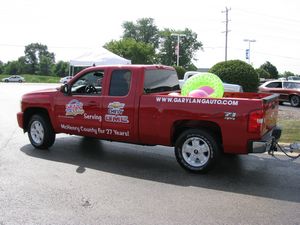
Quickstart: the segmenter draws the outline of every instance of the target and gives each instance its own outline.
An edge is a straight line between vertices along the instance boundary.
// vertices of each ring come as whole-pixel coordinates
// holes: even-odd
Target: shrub
[[[235,84],[238,84],[242,86],[244,91],[247,92],[256,92],[259,84],[259,80],[258,75],[252,66],[240,60],[229,60],[231,61],[221,62],[216,64],[208,71],[215,74],[219,76],[223,82]]]

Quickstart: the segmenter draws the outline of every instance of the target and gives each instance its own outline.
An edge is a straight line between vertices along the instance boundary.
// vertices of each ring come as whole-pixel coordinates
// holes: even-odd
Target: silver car
[[[12,75],[12,76],[5,78],[2,79],[3,82],[17,82],[21,83],[26,81],[25,80],[24,77],[17,75]]]

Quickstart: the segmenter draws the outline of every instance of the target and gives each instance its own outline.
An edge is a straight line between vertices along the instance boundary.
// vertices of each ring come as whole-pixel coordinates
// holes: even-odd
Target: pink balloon
[[[211,87],[209,86],[204,86],[198,89],[205,91],[208,95],[212,95],[210,94],[214,93],[215,90]]]
[[[191,97],[208,97],[209,96],[205,91],[198,89],[194,90],[191,90],[193,91],[189,92],[188,96]]]

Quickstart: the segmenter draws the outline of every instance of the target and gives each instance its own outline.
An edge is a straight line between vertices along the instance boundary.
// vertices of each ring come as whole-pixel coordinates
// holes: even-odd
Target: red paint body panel
[[[88,73],[101,70],[103,75],[101,95],[86,95],[82,94],[68,95],[57,89],[32,92],[23,96],[22,101],[22,111],[17,116],[19,126],[27,131],[28,116],[38,110],[43,110],[48,113],[52,125],[56,133],[64,133],[95,137],[103,139],[140,144],[173,146],[181,130],[188,128],[204,128],[220,132],[220,143],[224,152],[242,154],[248,153],[248,145],[249,141],[261,140],[262,136],[272,129],[276,124],[278,109],[278,99],[270,94],[256,93],[225,93],[223,98],[216,99],[210,98],[197,98],[167,95],[171,92],[164,92],[148,94],[144,94],[144,76],[146,70],[175,70],[171,67],[151,65],[126,65],[124,66],[105,66],[91,67],[82,71],[71,80],[68,85],[72,86],[78,79]],[[114,70],[128,70],[131,75],[128,94],[124,96],[109,96],[109,88],[112,74]],[[264,116],[261,128],[258,132],[252,133],[248,131],[249,114],[258,110],[262,111]]]

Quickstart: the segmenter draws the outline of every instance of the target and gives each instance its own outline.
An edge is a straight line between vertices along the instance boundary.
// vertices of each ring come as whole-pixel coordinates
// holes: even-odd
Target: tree
[[[268,61],[267,61],[259,67],[262,69],[263,69],[269,73],[271,77],[269,78],[277,79],[279,75],[278,76],[278,72],[277,68]]]
[[[155,63],[155,52],[154,48],[151,44],[147,44],[143,42],[138,42],[135,40],[131,38],[126,38],[128,39],[124,39],[117,41],[111,41],[103,46],[106,48],[116,54],[122,57],[129,59],[131,59],[132,64],[151,64]]]
[[[295,76],[295,74],[289,71],[285,71],[282,76],[286,78],[288,78],[290,76]]]
[[[7,74],[14,75],[18,74],[18,61],[11,61],[7,62],[4,66],[4,74]]]
[[[18,58],[18,74],[29,74],[30,72],[30,65],[27,63],[26,58],[25,56],[22,56]]]
[[[257,91],[257,88],[259,84],[259,80],[258,75],[252,66],[240,60],[229,60],[229,61],[217,63],[208,71],[219,76],[223,82],[238,84],[242,86],[244,91],[249,92],[253,92]]]
[[[48,50],[48,47],[39,43],[33,43],[26,46],[25,47],[25,56],[27,63],[30,65],[30,69],[29,73],[35,74],[41,71],[40,63],[42,60],[42,70],[44,70],[47,66],[47,68],[52,66],[55,62],[55,58],[54,53],[50,53]],[[50,65],[46,65],[47,62]]]
[[[126,39],[131,38],[137,41],[138,42],[143,42],[147,44],[152,44],[154,48],[158,48],[159,38],[159,31],[157,27],[154,23],[154,19],[152,18],[140,18],[142,19],[138,19],[136,23],[135,23],[128,21],[124,22],[122,26],[124,30],[123,38]]]
[[[173,36],[170,34],[175,33],[179,34],[183,34],[186,36],[180,38],[179,49],[179,57],[180,55],[179,63],[181,67],[187,68],[193,65],[191,60],[196,60],[195,55],[196,51],[202,48],[202,43],[197,40],[197,34],[191,30],[186,28],[184,31],[176,30],[165,29],[160,32],[161,44],[159,50],[159,58],[161,63],[167,65],[175,65],[177,60],[176,50],[177,42],[178,41],[176,36]]]
[[[69,73],[69,63],[62,61],[60,61],[56,63],[54,67],[54,70],[53,71],[55,75],[62,77],[67,76]]]
[[[0,74],[2,74],[4,70],[4,65],[2,61],[0,59]]]
[[[258,68],[254,71],[256,71],[259,77],[259,78],[263,78],[268,79],[271,77],[269,73],[265,70],[261,68]]]
[[[186,71],[183,67],[179,66],[174,66],[175,69],[177,73],[178,77],[178,79],[183,79],[184,77],[184,75]]]
[[[51,75],[52,69],[52,68],[54,65],[50,58],[46,56],[42,55],[40,58],[40,62],[38,66],[39,67],[38,72],[39,74],[44,75]]]

